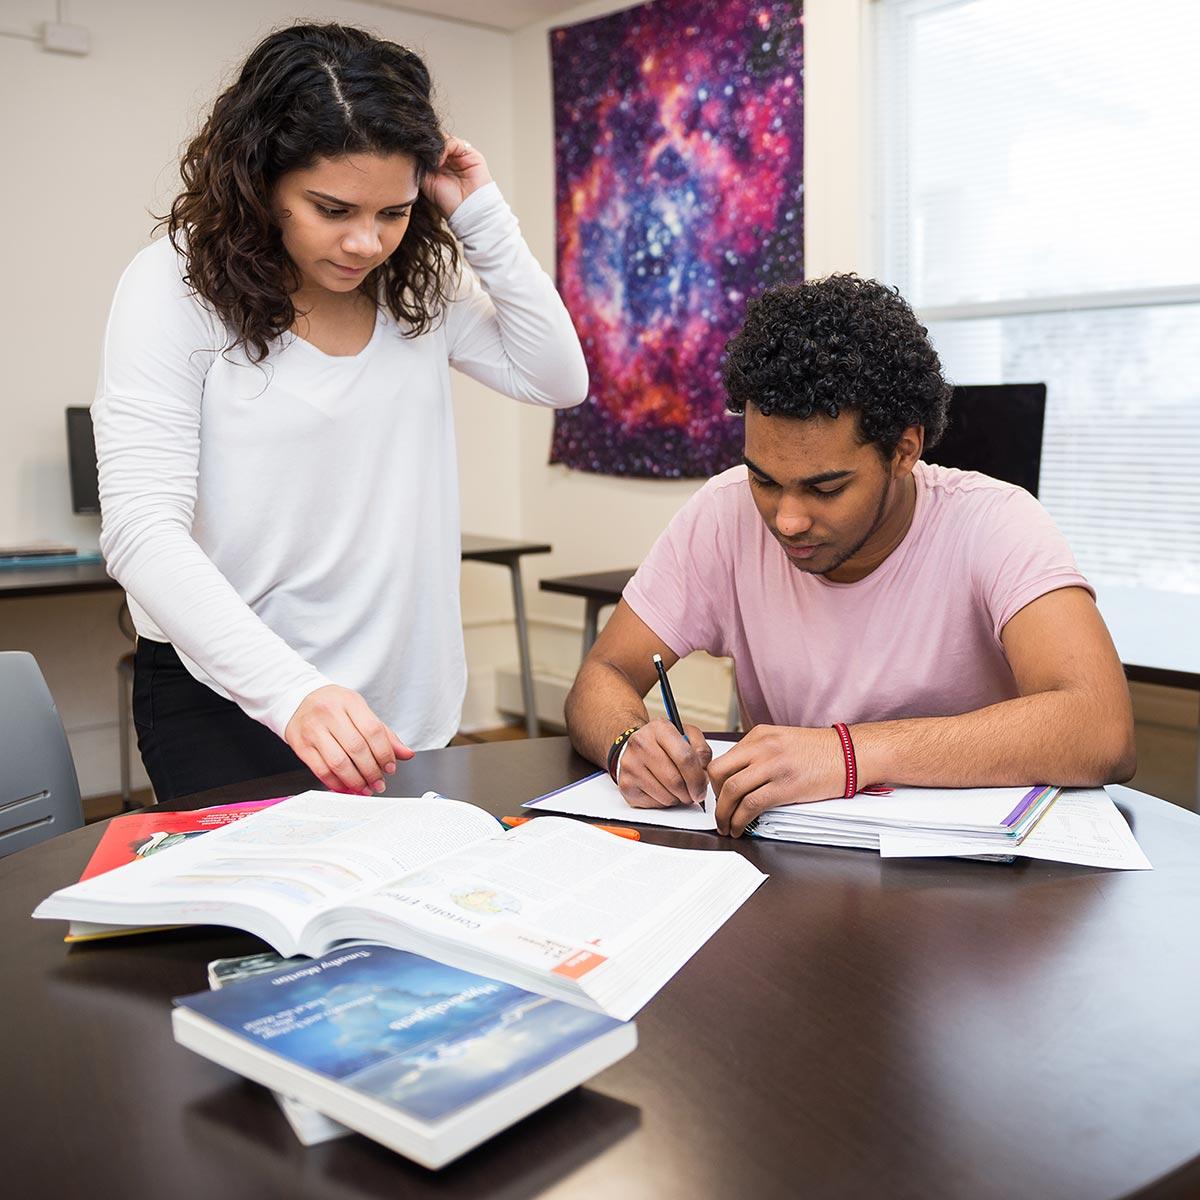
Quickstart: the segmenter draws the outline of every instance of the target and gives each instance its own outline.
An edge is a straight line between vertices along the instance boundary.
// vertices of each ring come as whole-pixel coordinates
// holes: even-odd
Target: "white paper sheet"
[[[1012,846],[1007,852],[1015,856],[1116,869],[1147,870],[1153,867],[1136,841],[1124,818],[1104,788],[1065,789],[1042,819],[1021,844]],[[919,857],[973,855],[982,852],[978,841],[903,833],[883,832],[880,836],[881,857]]]
[[[640,809],[628,805],[607,773],[602,771],[581,781],[526,803],[521,807],[562,814],[596,818],[610,822],[651,825],[690,830],[714,831],[716,827],[712,811],[714,796],[710,786],[703,809],[693,805],[670,808]],[[709,744],[715,760],[737,743],[714,739]]]

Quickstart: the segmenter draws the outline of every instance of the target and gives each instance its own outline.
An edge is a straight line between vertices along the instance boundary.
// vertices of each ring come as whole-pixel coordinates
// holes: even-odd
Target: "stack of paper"
[[[753,831],[759,837],[816,844],[880,849],[882,837],[892,834],[915,835],[925,838],[951,838],[966,848],[952,851],[958,854],[1011,855],[1058,796],[1058,788],[1037,786],[1033,788],[975,788],[971,789],[897,788],[885,795],[860,794],[850,798],[784,806],[766,811],[758,820]]]
[[[1072,863],[1116,869],[1152,869],[1152,865],[1136,841],[1124,817],[1103,787],[1086,789],[1063,789],[1043,817],[1021,842],[1008,852],[1013,856]],[[880,836],[880,852],[883,857],[915,857],[965,855],[973,853],[965,841],[950,835],[924,835],[911,832],[886,832]]]
[[[668,808],[635,809],[628,805],[607,773],[600,771],[593,775],[523,804],[524,808],[575,816],[583,816],[613,822],[635,823],[690,830],[716,831],[716,825],[713,813],[715,801],[711,785],[703,806],[690,805]],[[732,741],[713,739],[708,742],[715,760],[738,743]]]

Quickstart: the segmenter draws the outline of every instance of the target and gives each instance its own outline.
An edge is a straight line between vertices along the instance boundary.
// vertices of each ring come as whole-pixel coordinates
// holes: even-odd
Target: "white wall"
[[[5,287],[0,290],[0,349],[4,366],[0,418],[4,469],[0,474],[0,545],[47,537],[94,549],[99,519],[70,514],[62,409],[92,401],[101,333],[116,281],[124,266],[149,237],[153,212],[163,212],[175,191],[179,151],[230,71],[269,28],[305,17],[342,20],[371,27],[422,52],[430,63],[450,128],[462,130],[485,152],[501,187],[511,193],[514,176],[511,45],[508,35],[350,0],[297,6],[282,0],[207,0],[203,5],[139,0],[68,0],[64,19],[91,29],[93,50],[85,59],[48,53],[33,42],[0,36],[0,145],[4,146],[6,186],[0,192]],[[117,593],[94,596],[0,602],[0,648],[28,648],[41,662],[68,728],[85,795],[117,790],[116,659],[128,647],[116,630]],[[456,377],[464,526],[478,532],[511,537],[521,532],[514,405]],[[496,568],[468,568],[465,607],[476,683],[467,712],[484,724],[495,718],[490,699],[493,661],[511,654],[510,604],[505,573]],[[55,16],[55,0],[3,0],[0,30],[30,33]]]

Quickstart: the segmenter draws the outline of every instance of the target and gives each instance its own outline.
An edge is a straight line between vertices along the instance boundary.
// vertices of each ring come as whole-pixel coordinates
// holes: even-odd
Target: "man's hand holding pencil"
[[[661,656],[656,653],[653,658],[667,719],[650,721],[629,737],[616,766],[617,783],[623,797],[633,807],[671,807],[684,804],[702,804],[708,787],[707,768],[712,758],[712,751],[698,727],[683,724]]]
[[[630,736],[623,748],[617,768],[618,787],[624,799],[631,807],[642,808],[665,807],[702,803],[708,787],[707,768],[712,758],[712,752],[699,728],[692,725],[684,726],[682,734],[669,720],[657,719],[649,722]]]

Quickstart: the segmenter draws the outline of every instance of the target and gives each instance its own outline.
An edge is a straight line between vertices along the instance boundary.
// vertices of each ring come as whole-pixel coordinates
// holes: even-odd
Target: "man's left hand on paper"
[[[717,799],[715,817],[719,833],[740,837],[750,823],[765,810],[787,804],[823,800],[843,795],[845,784],[845,763],[838,734],[832,729],[812,729],[757,724],[735,746],[712,762],[707,771]]]

